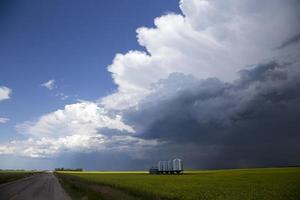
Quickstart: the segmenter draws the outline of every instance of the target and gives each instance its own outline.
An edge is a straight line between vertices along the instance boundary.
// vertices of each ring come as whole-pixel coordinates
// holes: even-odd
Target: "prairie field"
[[[28,176],[32,175],[37,172],[30,171],[26,171],[20,170],[21,171],[15,170],[0,170],[0,184],[16,180],[27,177]]]
[[[300,167],[289,168],[270,168],[248,169],[219,170],[186,171],[181,175],[150,175],[146,172],[136,171],[120,172],[99,172],[95,171],[77,172],[57,172],[58,176],[63,180],[68,178],[73,177],[80,181],[91,184],[113,188],[130,195],[138,199],[170,199],[191,200],[195,199],[204,200],[216,199],[221,200],[250,200],[254,199],[267,200],[300,200]]]

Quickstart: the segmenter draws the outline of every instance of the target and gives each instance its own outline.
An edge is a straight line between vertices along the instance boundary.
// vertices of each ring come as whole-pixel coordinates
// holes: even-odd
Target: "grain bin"
[[[163,161],[159,161],[158,164],[157,168],[158,166],[158,170],[160,173],[163,172]]]
[[[173,164],[172,160],[168,160],[167,162],[168,166],[168,172],[171,172],[172,174],[173,170]]]
[[[173,171],[177,173],[179,173],[183,171],[183,163],[181,159],[176,158],[176,159],[173,160]]]
[[[162,161],[163,165],[163,172],[167,172],[168,170],[168,161]]]

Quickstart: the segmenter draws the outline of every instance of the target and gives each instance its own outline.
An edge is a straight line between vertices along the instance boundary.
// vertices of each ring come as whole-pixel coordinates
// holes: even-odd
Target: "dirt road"
[[[65,192],[59,183],[56,177],[51,173],[44,173],[42,174],[38,174],[19,180],[13,182],[0,185],[0,200],[72,200]]]

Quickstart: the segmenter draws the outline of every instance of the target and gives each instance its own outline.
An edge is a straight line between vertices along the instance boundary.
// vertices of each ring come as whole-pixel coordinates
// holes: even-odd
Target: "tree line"
[[[83,171],[83,169],[81,168],[55,168],[55,171]]]

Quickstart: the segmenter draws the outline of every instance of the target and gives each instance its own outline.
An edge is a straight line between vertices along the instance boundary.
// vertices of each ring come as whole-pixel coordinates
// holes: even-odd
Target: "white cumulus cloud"
[[[35,121],[31,121],[22,123],[17,126],[17,130],[22,133],[38,137],[54,137],[79,134],[77,135],[87,135],[96,134],[100,128],[105,128],[116,129],[122,131],[133,132],[133,129],[129,126],[123,123],[120,115],[110,116],[108,115],[107,111],[100,107],[96,104],[92,102],[81,102],[73,104],[66,105],[64,109],[61,109],[51,113],[45,115]]]
[[[3,123],[7,123],[9,120],[10,119],[6,118],[0,117],[0,124]]]
[[[52,79],[52,80],[47,81],[41,84],[41,86],[42,86],[50,90],[53,90],[55,86],[55,80]]]
[[[127,151],[141,147],[153,146],[159,143],[155,140],[144,140],[133,136],[134,131],[133,128],[123,123],[121,116],[107,113],[107,111],[92,102],[80,102],[75,104],[66,105],[64,109],[58,110],[43,116],[35,121],[30,121],[17,125],[17,130],[24,135],[28,136],[28,140],[14,140],[6,144],[0,145],[0,154],[12,154],[21,156],[38,157],[46,157],[55,155],[62,152],[75,152],[104,151],[108,150],[121,151]],[[113,130],[112,132],[101,130],[104,128],[108,130]],[[113,131],[119,131],[117,135],[113,133]]]
[[[112,74],[113,80],[118,86],[118,92],[103,99],[102,102],[106,107],[118,109],[124,105],[131,106],[149,93],[149,88],[153,83],[166,78],[171,74],[175,72],[186,74],[191,74],[197,78],[202,78],[215,77],[225,81],[231,82],[238,77],[238,71],[250,65],[256,64],[282,55],[283,51],[274,51],[274,48],[299,31],[297,27],[298,15],[297,9],[292,9],[296,2],[292,0],[284,3],[279,0],[263,0],[258,3],[253,1],[223,0],[181,0],[180,5],[183,14],[168,14],[158,17],[154,20],[155,28],[142,27],[137,29],[137,35],[138,41],[141,46],[145,47],[146,51],[136,51],[132,50],[124,54],[117,54],[108,69]],[[273,31],[279,29],[281,31]]]
[[[4,86],[0,86],[0,101],[5,100],[10,98],[10,95],[12,91],[10,88]]]
[[[11,90],[10,88],[3,86],[1,86],[0,89],[0,101],[5,100],[10,98]],[[9,120],[8,118],[0,117],[0,124],[3,124],[8,122]]]

